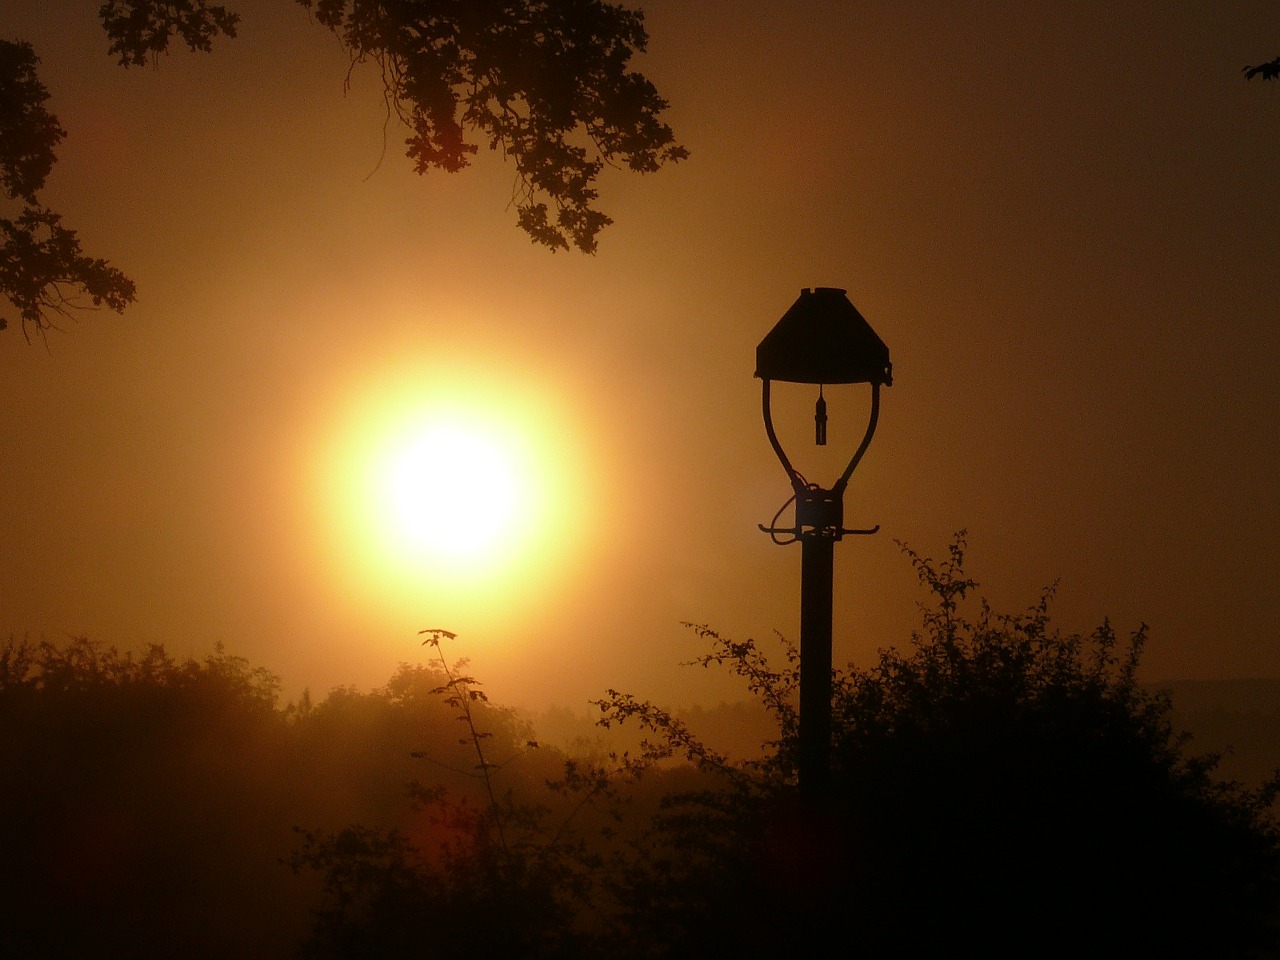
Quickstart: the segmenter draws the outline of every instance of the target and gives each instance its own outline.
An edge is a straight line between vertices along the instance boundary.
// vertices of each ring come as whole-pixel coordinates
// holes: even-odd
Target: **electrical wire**
[[[779,545],[785,545],[796,542],[799,538],[798,533],[794,533],[790,539],[780,539],[778,535],[779,531],[776,526],[780,517],[790,504],[791,505],[796,499],[794,492],[782,505],[775,514],[771,521],[768,529],[772,542]]]

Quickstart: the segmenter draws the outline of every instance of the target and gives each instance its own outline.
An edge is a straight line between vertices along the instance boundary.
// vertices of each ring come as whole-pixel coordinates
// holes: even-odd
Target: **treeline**
[[[277,677],[221,650],[202,660],[176,660],[157,645],[135,655],[80,638],[64,646],[10,639],[0,652],[0,954],[8,957],[288,957],[310,929],[321,888],[319,877],[288,865],[303,842],[298,830],[335,831],[353,823],[422,837],[435,828],[408,795],[414,781],[447,790],[459,800],[482,801],[475,756],[461,740],[457,715],[436,691],[445,680],[436,667],[403,665],[382,690],[335,689],[317,703],[281,704]],[[480,703],[477,711],[491,755],[512,761],[503,774],[510,786],[540,785],[563,767],[558,753],[528,748],[528,732],[512,713]]]
[[[0,884],[0,951],[4,956],[588,958],[811,956],[837,949],[869,956],[1273,957],[1280,955],[1280,832],[1273,814],[1280,779],[1243,786],[1220,776],[1217,758],[1194,751],[1165,696],[1136,681],[1146,630],[1122,638],[1106,623],[1089,635],[1063,634],[1051,625],[1048,594],[1026,612],[1004,616],[975,600],[959,538],[942,561],[907,552],[931,598],[920,631],[902,648],[887,647],[874,665],[835,673],[830,784],[820,793],[797,791],[797,654],[785,642],[774,652],[697,627],[709,650],[701,662],[735,672],[773,725],[757,756],[734,759],[704,741],[691,719],[611,690],[594,707],[605,730],[634,730],[624,749],[604,739],[580,756],[536,744],[528,724],[486,700],[481,685],[445,657],[450,635],[430,632],[423,665],[403,666],[380,691],[342,689],[282,706],[276,677],[220,650],[202,661],[176,661],[157,646],[133,655],[82,640],[63,646],[12,640],[0,652]]]

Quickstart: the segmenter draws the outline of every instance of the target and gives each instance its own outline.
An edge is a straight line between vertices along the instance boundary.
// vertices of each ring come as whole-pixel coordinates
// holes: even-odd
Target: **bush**
[[[685,723],[655,705],[612,690],[599,703],[601,725],[636,724],[646,733],[635,753],[611,753],[601,765],[570,759],[545,804],[497,788],[502,778],[469,705],[483,701],[472,679],[448,672],[438,691],[464,716],[487,799],[471,807],[441,791],[420,795],[453,842],[435,852],[398,834],[357,829],[311,839],[297,865],[318,869],[330,893],[310,946],[312,956],[564,957],[659,958],[810,955],[1040,957],[1276,957],[1280,898],[1280,833],[1270,811],[1280,780],[1251,789],[1215,777],[1216,757],[1192,755],[1171,722],[1171,703],[1136,682],[1146,627],[1121,640],[1107,622],[1088,635],[1062,633],[1049,622],[1050,589],[1023,615],[1003,615],[971,600],[961,535],[941,563],[905,550],[932,600],[908,648],[883,650],[873,665],[835,674],[830,788],[815,798],[797,789],[799,655],[785,641],[779,669],[753,641],[730,641],[705,626],[695,628],[712,649],[696,663],[729,667],[776,721],[777,736],[759,760],[732,762],[706,747]],[[594,816],[595,833],[574,828]]]
[[[1135,682],[1147,630],[1142,626],[1123,643],[1106,622],[1089,636],[1060,633],[1049,625],[1050,590],[1023,616],[997,615],[982,601],[973,620],[961,610],[976,585],[963,574],[964,539],[958,536],[942,564],[906,550],[933,602],[907,651],[883,650],[873,667],[838,673],[834,687],[832,783],[829,794],[815,800],[801,799],[795,787],[797,657],[789,648],[786,668],[774,673],[754,642],[733,643],[702,627],[714,650],[703,662],[723,662],[742,675],[779,720],[780,737],[770,762],[725,768],[720,791],[672,799],[650,840],[659,869],[629,877],[630,929],[662,932],[650,955],[794,953],[806,943],[842,942],[871,956],[1078,956],[1245,957],[1277,955],[1276,913],[1280,895],[1280,836],[1270,812],[1277,782],[1252,790],[1214,778],[1216,758],[1191,756],[1170,721],[1170,702]],[[662,711],[615,696],[604,704],[608,720],[637,718],[662,731]]]

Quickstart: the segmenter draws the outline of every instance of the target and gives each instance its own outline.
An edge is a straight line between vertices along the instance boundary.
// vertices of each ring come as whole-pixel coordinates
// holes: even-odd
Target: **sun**
[[[518,378],[507,365],[490,367],[442,362],[428,366],[407,362],[365,374],[343,385],[315,449],[310,487],[316,559],[338,600],[379,619],[403,614],[457,625],[473,622],[506,622],[540,608],[578,582],[600,507],[584,481],[591,473],[589,455],[595,448],[582,441],[582,405],[542,378]]]
[[[509,437],[503,438],[492,426],[438,417],[408,429],[405,436],[391,444],[381,468],[385,511],[382,519],[391,537],[405,552],[439,560],[473,562],[491,556],[504,537],[518,535],[521,518],[537,506],[528,499],[529,487],[520,481],[529,470],[521,465],[516,443]]]

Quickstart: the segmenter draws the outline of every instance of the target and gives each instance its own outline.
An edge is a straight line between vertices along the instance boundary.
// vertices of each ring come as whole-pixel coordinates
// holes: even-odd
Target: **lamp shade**
[[[756,376],[766,380],[823,384],[864,383],[892,385],[892,370],[888,348],[848,299],[844,289],[820,287],[801,291],[800,296],[757,347]]]

